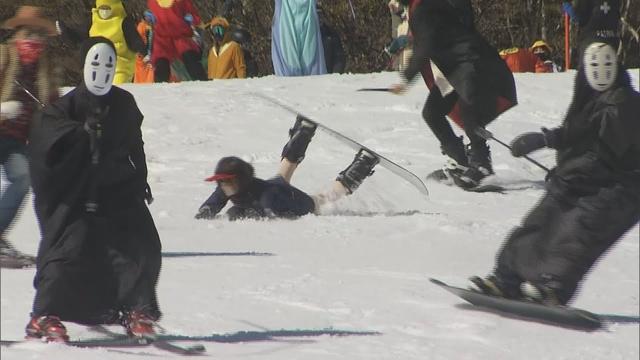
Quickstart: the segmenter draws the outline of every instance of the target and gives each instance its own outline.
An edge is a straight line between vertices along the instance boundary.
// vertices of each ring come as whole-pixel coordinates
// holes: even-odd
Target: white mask
[[[98,9],[98,14],[101,19],[105,20],[110,18],[112,14],[112,10],[110,9]]]
[[[116,64],[116,55],[112,47],[105,43],[99,43],[92,46],[88,51],[85,59],[84,68],[84,82],[88,90],[93,94],[99,96],[107,94],[111,89],[115,72]]]
[[[589,84],[594,90],[602,92],[610,88],[616,80],[618,71],[617,56],[615,51],[610,45],[600,42],[596,42],[587,47],[584,54],[583,63],[586,79]]]

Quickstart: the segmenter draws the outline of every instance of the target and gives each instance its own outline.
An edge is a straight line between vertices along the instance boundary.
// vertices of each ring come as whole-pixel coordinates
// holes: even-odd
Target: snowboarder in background
[[[6,238],[9,228],[19,210],[30,187],[30,179],[26,151],[28,134],[33,115],[44,105],[56,100],[59,96],[54,65],[48,54],[46,39],[57,34],[54,22],[43,17],[40,7],[22,6],[17,11],[16,15],[2,24],[3,29],[16,30],[6,44],[0,45],[0,95],[1,99],[0,110],[0,164],[9,183],[0,195],[0,267],[16,268],[34,265],[35,258],[17,251]]]
[[[202,22],[191,0],[147,0],[147,7],[154,15],[156,19],[153,36],[151,61],[155,69],[155,82],[168,82],[171,70],[171,63],[178,59],[182,60],[191,80],[207,80],[207,76],[201,63],[201,47],[195,39],[199,36],[195,29]]]
[[[597,42],[588,46],[583,56],[583,63],[576,76],[573,100],[562,125],[555,129],[523,134],[515,138],[511,145],[513,156],[522,156],[545,147],[556,149],[558,162],[549,179],[546,194],[508,238],[498,255],[495,270],[486,278],[474,277],[470,279],[477,290],[490,295],[516,299],[526,299],[550,305],[564,305],[574,296],[582,279],[602,254],[619,240],[622,235],[640,221],[640,124],[637,120],[640,112],[640,94],[634,91],[628,74],[617,61],[615,50],[608,44]]]
[[[241,46],[236,42],[231,39],[231,34],[229,31],[229,23],[225,18],[219,17],[214,17],[211,21],[208,27],[213,43],[209,52],[207,70],[209,79],[219,79],[246,78],[246,67]]]
[[[43,230],[37,261],[37,270],[34,282],[36,292],[30,320],[26,328],[27,337],[44,339],[48,341],[68,341],[67,331],[61,320],[86,324],[108,324],[120,322],[130,336],[154,337],[154,323],[161,316],[156,297],[156,289],[161,263],[161,243],[145,201],[152,200],[147,180],[147,169],[141,131],[142,116],[131,93],[112,85],[117,63],[114,45],[104,37],[91,37],[82,44],[81,55],[84,60],[84,79],[80,85],[46,108],[33,122],[29,139],[29,152],[36,213]]]
[[[271,54],[275,75],[280,76],[296,76],[319,75],[327,73],[319,21],[316,6],[316,0],[275,0],[275,6],[272,30]]]
[[[460,187],[471,188],[478,186],[483,178],[493,173],[490,151],[486,141],[477,131],[485,127],[503,112],[517,104],[516,92],[513,76],[496,50],[474,28],[473,11],[470,0],[447,1],[443,0],[403,0],[401,4],[410,6],[409,22],[413,40],[413,54],[408,67],[402,73],[404,83],[392,86],[391,91],[397,94],[403,93],[421,71],[430,92],[422,113],[424,119],[440,142],[442,152],[453,160],[444,172]],[[446,118],[447,114],[463,128],[470,142],[468,152],[461,138],[457,137]]]
[[[146,55],[147,48],[136,29],[136,25],[132,18],[127,15],[121,0],[96,0],[96,7],[92,9],[92,24],[88,35],[92,37],[102,36],[110,40],[116,48],[116,53],[118,58],[115,76],[113,83],[119,84],[132,82],[134,78],[136,53]]]
[[[294,172],[304,158],[306,150],[316,130],[316,125],[298,116],[293,128],[289,131],[290,139],[283,149],[279,172],[275,177],[266,181],[255,177],[253,166],[237,157],[224,157],[218,163],[214,174],[205,181],[218,181],[218,187],[199,209],[195,219],[212,219],[224,208],[229,200],[234,204],[226,213],[230,220],[248,218],[293,218],[312,213],[317,213],[322,205],[333,202],[346,195],[352,194],[373,171],[374,166],[379,162],[378,158],[363,149],[359,151],[350,165],[338,175],[330,190],[317,195],[311,196],[291,185],[290,181]]]

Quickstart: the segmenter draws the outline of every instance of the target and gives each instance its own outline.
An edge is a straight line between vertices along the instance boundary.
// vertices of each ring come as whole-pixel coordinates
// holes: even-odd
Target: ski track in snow
[[[253,163],[260,178],[274,175],[294,117],[263,100],[247,95],[254,91],[277,98],[306,115],[353,138],[423,177],[444,163],[438,144],[419,115],[427,95],[423,83],[416,84],[403,98],[385,93],[354,92],[361,87],[385,87],[400,80],[394,72],[358,75],[334,75],[300,78],[266,78],[195,83],[122,86],[134,95],[145,118],[143,129],[151,185],[156,200],[150,208],[163,241],[163,251],[209,253],[213,256],[164,258],[158,293],[164,316],[160,324],[171,334],[202,336],[233,334],[267,334],[279,330],[295,331],[328,329],[380,333],[366,336],[280,336],[268,341],[204,342],[210,358],[224,359],[639,359],[639,323],[613,324],[605,330],[587,333],[531,322],[519,321],[460,307],[461,300],[427,282],[430,276],[464,287],[467,276],[488,274],[503,240],[542,195],[544,172],[525,160],[512,158],[504,147],[491,142],[497,184],[514,189],[506,194],[476,194],[429,182],[430,197],[426,199],[410,185],[381,167],[352,196],[324,209],[321,216],[306,216],[297,220],[257,221],[193,220],[196,210],[214,189],[202,179],[211,174],[220,156],[238,155]],[[597,265],[587,278],[573,305],[598,313],[639,316],[639,229],[637,224]],[[520,133],[559,125],[571,98],[574,72],[559,74],[516,74],[519,103],[488,128],[505,143]],[[305,159],[293,178],[293,184],[310,193],[321,191],[352,161],[355,152],[320,131],[310,145]],[[1,338],[22,339],[34,293],[32,286],[34,270],[2,270],[1,275]],[[0,349],[2,359],[136,359],[141,352],[152,358],[176,358],[172,355],[152,348],[111,351],[29,343]],[[38,231],[30,199],[18,223],[8,236],[19,249],[34,254],[37,248]],[[87,328],[67,322],[72,339],[96,337]],[[555,162],[553,151],[543,150],[531,156],[549,167]],[[638,70],[631,72],[637,87]]]

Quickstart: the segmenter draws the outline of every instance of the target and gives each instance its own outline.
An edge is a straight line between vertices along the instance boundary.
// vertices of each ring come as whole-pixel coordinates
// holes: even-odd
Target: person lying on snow
[[[213,194],[201,205],[195,219],[213,219],[230,201],[234,204],[226,213],[230,220],[246,218],[293,218],[316,212],[323,205],[353,193],[361,184],[365,178],[373,174],[373,168],[380,161],[377,157],[363,149],[357,153],[352,163],[338,175],[330,190],[320,194],[311,196],[290,184],[290,180],[294,172],[305,156],[305,152],[316,130],[316,125],[306,120],[298,115],[294,127],[289,130],[290,139],[283,149],[279,172],[274,178],[263,180],[255,177],[252,165],[237,157],[224,157],[218,163],[214,174],[205,181],[216,181],[218,185]]]

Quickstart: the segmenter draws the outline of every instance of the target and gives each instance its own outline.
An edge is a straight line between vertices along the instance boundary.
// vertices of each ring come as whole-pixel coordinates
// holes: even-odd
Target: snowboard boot
[[[531,282],[527,281],[521,284],[520,289],[524,299],[532,302],[539,303],[545,305],[552,306],[556,306],[563,305],[556,294],[555,290],[547,286],[541,285],[536,285]]]
[[[379,159],[374,155],[364,149],[362,149],[356,154],[352,163],[344,170],[340,172],[336,180],[340,182],[347,190],[350,195],[360,186],[364,179],[374,173],[373,168],[379,163]]]
[[[456,141],[441,145],[442,154],[447,156],[460,166],[467,167],[469,163],[466,150],[463,141],[463,136],[456,138]]]
[[[23,268],[33,266],[35,265],[35,257],[22,253],[14,248],[4,237],[1,233],[0,235],[0,268]]]
[[[441,145],[441,150],[442,154],[448,156],[449,158],[447,162],[442,169],[436,170],[427,176],[427,179],[433,180],[444,183],[451,183],[456,176],[460,176],[468,167],[468,160],[463,141],[463,137],[461,136],[454,141]]]
[[[295,124],[289,131],[290,139],[284,147],[282,151],[281,157],[284,158],[293,163],[299,164],[304,159],[306,150],[315,132],[317,126],[300,115],[298,115]]]
[[[57,316],[41,316],[39,317],[33,317],[28,324],[26,328],[26,339],[42,339],[48,342],[65,342],[70,341],[65,327]]]
[[[497,297],[519,300],[523,298],[518,285],[506,281],[494,275],[490,275],[485,278],[482,278],[478,276],[474,276],[469,279],[471,282],[469,289],[486,295]]]
[[[133,311],[128,311],[123,314],[122,323],[130,337],[146,338],[155,339],[157,335],[155,331],[156,321],[152,317],[141,311],[137,310],[131,310]]]
[[[448,172],[458,186],[465,189],[470,189],[478,186],[485,177],[494,174],[491,161],[491,157],[489,148],[485,140],[476,140],[469,145],[468,156],[469,162],[467,168],[462,171],[454,171]]]

